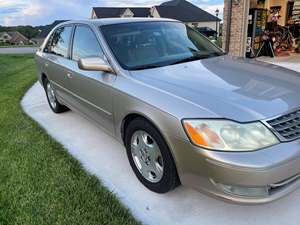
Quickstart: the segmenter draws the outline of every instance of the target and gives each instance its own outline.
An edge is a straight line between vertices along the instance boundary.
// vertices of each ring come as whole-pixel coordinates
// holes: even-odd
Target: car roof
[[[180,22],[178,21],[173,19],[161,18],[141,18],[136,17],[132,18],[108,18],[98,19],[80,20],[71,20],[60,24],[60,25],[65,24],[83,23],[86,24],[93,24],[97,26],[109,25],[126,23],[145,22]]]

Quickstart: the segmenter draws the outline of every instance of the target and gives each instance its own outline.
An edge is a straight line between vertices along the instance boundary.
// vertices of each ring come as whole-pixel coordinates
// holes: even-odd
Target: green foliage
[[[101,225],[138,224],[131,215],[129,211],[122,206],[114,195],[101,185],[97,178],[86,173],[78,161],[71,157],[65,149],[48,135],[40,126],[23,113],[20,104],[20,100],[25,92],[36,80],[36,72],[32,55],[0,55],[0,62],[0,185],[0,225],[42,225],[46,224],[53,225]]]
[[[0,46],[10,46],[10,43],[6,42],[1,42],[0,40]]]
[[[215,37],[209,37],[210,40],[215,44],[221,48],[222,48],[222,36],[219,36],[217,39],[217,41]]]

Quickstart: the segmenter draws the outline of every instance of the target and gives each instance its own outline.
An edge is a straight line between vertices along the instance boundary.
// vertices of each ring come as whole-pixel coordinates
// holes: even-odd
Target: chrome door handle
[[[72,78],[72,73],[71,72],[67,72],[67,76],[68,78]]]

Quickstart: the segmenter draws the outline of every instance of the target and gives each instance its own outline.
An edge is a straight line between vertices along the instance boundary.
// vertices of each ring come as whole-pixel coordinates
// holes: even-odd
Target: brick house
[[[20,33],[21,32],[15,31],[11,31],[7,32],[0,32],[0,42],[4,43],[8,43],[12,45],[20,45],[29,44],[29,39]]]
[[[11,38],[11,36],[6,32],[0,32],[0,43],[9,43],[9,41]]]
[[[162,17],[165,18],[169,18],[179,20],[185,23],[195,27],[208,27],[215,30],[219,29],[221,20],[215,16],[203,10],[189,2],[185,0],[173,0],[161,4],[161,5],[149,7],[150,8],[140,7],[93,7],[91,17],[93,19],[101,18],[118,17],[153,17],[158,18]]]

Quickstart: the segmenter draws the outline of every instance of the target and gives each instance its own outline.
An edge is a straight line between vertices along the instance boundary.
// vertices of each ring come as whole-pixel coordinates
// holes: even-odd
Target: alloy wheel
[[[55,93],[53,87],[52,89],[52,84],[51,86],[50,82],[48,82],[46,87],[47,91],[47,95],[51,106],[54,110],[55,109],[57,104],[56,99]]]
[[[153,183],[158,183],[162,179],[163,175],[164,168],[162,155],[159,147],[156,142],[148,133],[144,131],[138,130],[132,135],[131,142],[131,151],[132,157],[136,167],[142,176],[149,181]]]

